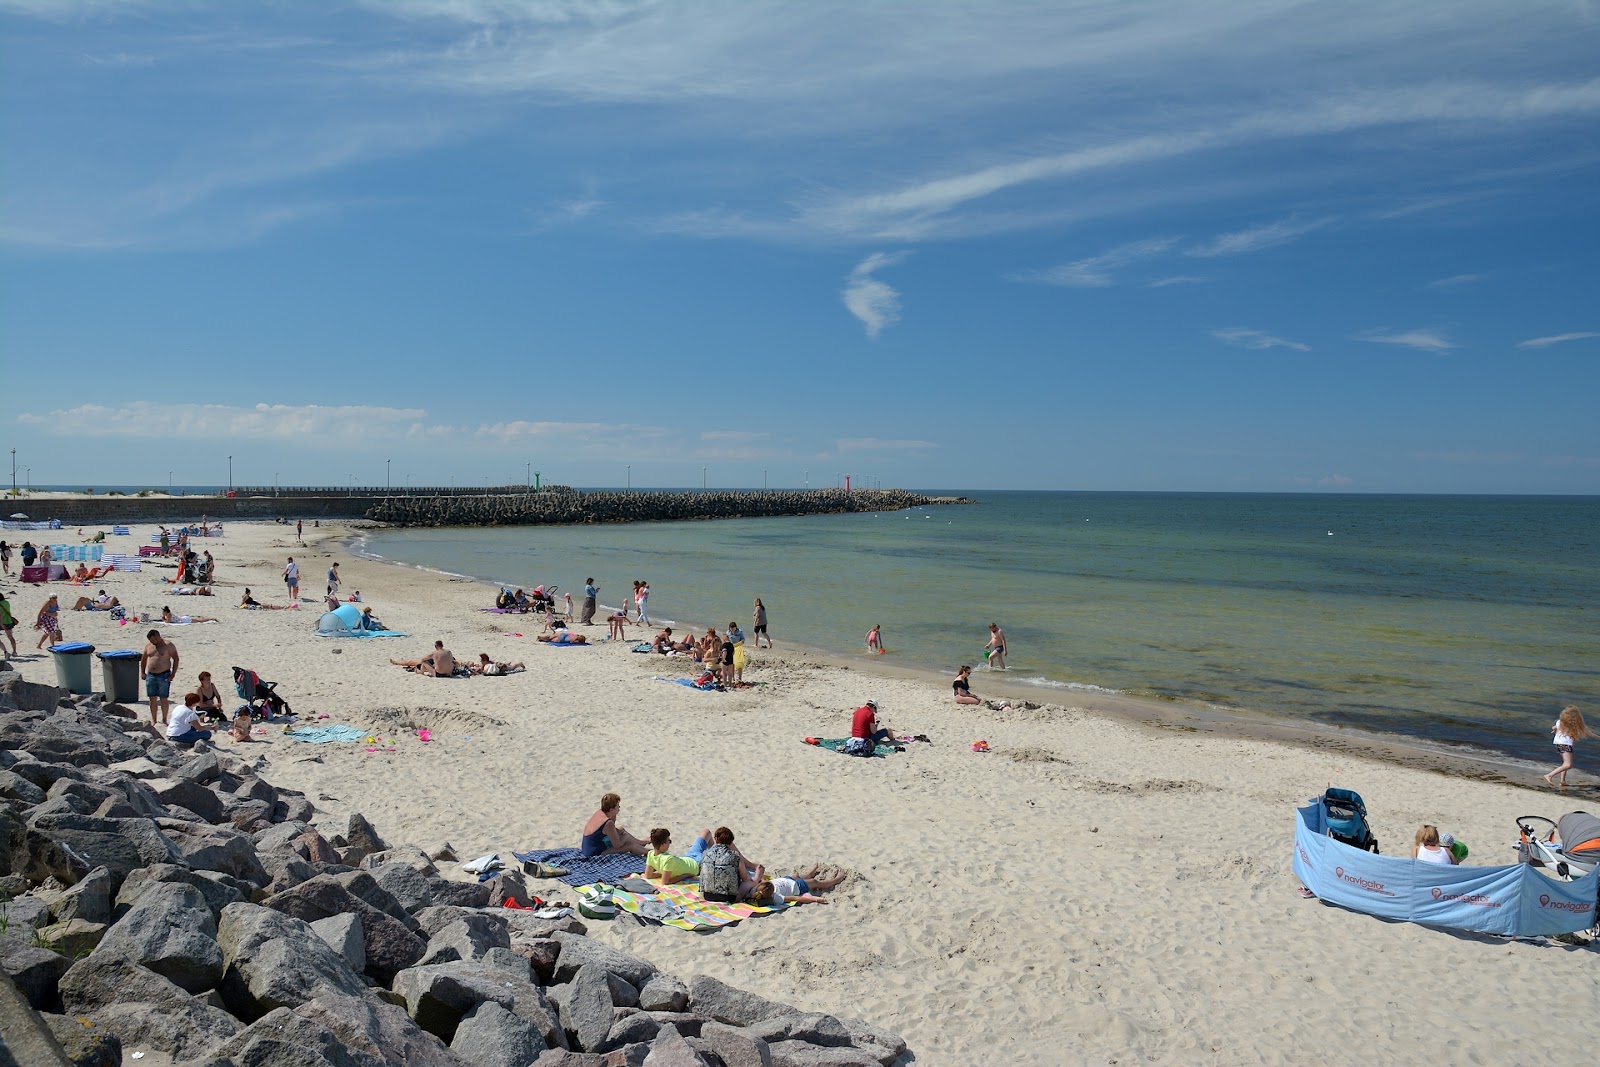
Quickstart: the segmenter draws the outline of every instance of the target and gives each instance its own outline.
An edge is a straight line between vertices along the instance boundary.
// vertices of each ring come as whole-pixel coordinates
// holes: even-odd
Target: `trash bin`
[[[139,699],[138,664],[140,653],[130,650],[112,650],[95,654],[101,660],[103,685],[106,701],[118,703],[137,703]]]
[[[53,654],[58,685],[66,688],[72,693],[85,694],[92,692],[91,668],[90,658],[95,646],[84,642],[70,642],[51,645],[48,650]]]

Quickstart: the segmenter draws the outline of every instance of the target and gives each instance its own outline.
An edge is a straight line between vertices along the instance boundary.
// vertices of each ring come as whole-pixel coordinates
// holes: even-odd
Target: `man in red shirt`
[[[854,712],[852,722],[852,737],[856,738],[869,739],[875,743],[882,741],[889,736],[889,730],[878,728],[876,721],[877,706],[875,700],[869,700]]]

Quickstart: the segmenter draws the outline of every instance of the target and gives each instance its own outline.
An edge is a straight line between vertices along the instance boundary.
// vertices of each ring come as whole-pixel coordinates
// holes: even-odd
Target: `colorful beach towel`
[[[646,867],[643,858],[629,854],[607,854],[583,859],[578,848],[559,848],[512,853],[517,860],[523,862],[535,861],[567,869],[568,873],[556,879],[561,883],[575,887],[601,882],[614,883],[630,875],[641,875]]]
[[[647,920],[689,931],[701,931],[720,928],[753,916],[785,910],[790,906],[765,907],[746,903],[728,904],[704,900],[695,881],[658,886],[655,894],[637,894],[612,887],[613,900],[622,909]],[[588,887],[579,885],[580,891]]]
[[[350,726],[339,725],[300,728],[283,735],[291,740],[307,743],[355,742],[364,740],[367,735],[365,731]]]
[[[851,739],[847,738],[806,738],[804,742],[840,754]],[[876,757],[881,757],[904,751],[903,747],[879,742],[872,754]]]

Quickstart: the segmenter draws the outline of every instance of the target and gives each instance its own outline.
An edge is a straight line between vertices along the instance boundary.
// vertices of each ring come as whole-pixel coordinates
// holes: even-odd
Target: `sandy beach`
[[[944,681],[785,647],[753,653],[749,690],[708,694],[671,683],[689,672],[687,661],[630,653],[631,640],[583,649],[539,646],[537,618],[483,614],[494,589],[471,581],[359,558],[342,547],[348,529],[307,527],[304,547],[284,525],[230,524],[224,537],[205,541],[219,563],[215,598],[167,597],[162,568],[113,574],[100,583],[133,611],[217,615],[221,623],[162,628],[183,656],[175,697],[208,669],[230,699],[232,665],[255,668],[302,716],[369,729],[383,744],[295,744],[273,728],[253,747],[273,782],[305,791],[329,817],[359,809],[391,843],[453,844],[460,856],[575,845],[583,822],[608,790],[624,796],[621,824],[640,836],[661,825],[685,842],[704,826],[730,825],[746,855],[781,872],[823,863],[851,873],[828,900],[699,936],[668,927],[591,923],[591,933],[684,975],[706,974],[807,1009],[862,1017],[903,1034],[920,1064],[1192,1063],[1589,1062],[1593,1052],[1575,1040],[1600,1009],[1594,946],[1519,943],[1384,922],[1301,898],[1289,864],[1295,806],[1331,782],[1363,793],[1385,854],[1408,853],[1416,826],[1430,821],[1472,845],[1471,864],[1511,862],[1515,816],[1595,808],[1593,775],[1575,774],[1570,794],[1438,771],[1446,762],[1412,754],[1373,759],[1385,746],[1271,740],[1184,715],[1094,704],[1002,712],[954,705]],[[313,636],[325,571],[337,559],[344,582],[406,639],[334,640]],[[804,736],[847,736],[851,710],[871,697],[895,733],[932,738],[886,759],[847,759],[802,743]],[[420,657],[439,638],[460,658],[527,662],[528,671],[503,678],[431,679],[389,665],[390,657]],[[36,682],[55,678],[29,627],[45,593],[10,580],[23,675]],[[140,648],[145,625],[120,626],[105,614],[63,612],[65,636],[107,648]],[[246,585],[262,603],[286,603],[281,571],[291,554],[301,564],[303,602],[297,612],[236,610]],[[985,698],[1006,692],[982,671],[972,685]],[[747,601],[705,624],[749,620]],[[65,606],[82,591],[56,583]],[[1579,746],[1580,769],[1596,749]]]

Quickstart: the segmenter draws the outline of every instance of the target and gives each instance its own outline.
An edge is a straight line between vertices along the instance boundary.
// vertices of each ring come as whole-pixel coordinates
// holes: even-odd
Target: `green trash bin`
[[[111,650],[94,654],[102,662],[102,679],[106,701],[118,703],[137,703],[140,698],[139,690],[138,665],[140,653],[132,650]]]
[[[69,642],[50,645],[49,650],[53,655],[58,685],[68,689],[71,693],[86,694],[92,692],[91,668],[90,658],[95,646],[85,642]]]

